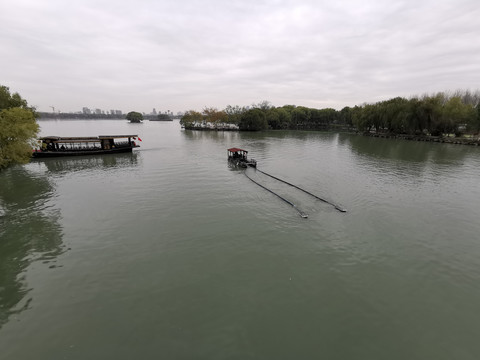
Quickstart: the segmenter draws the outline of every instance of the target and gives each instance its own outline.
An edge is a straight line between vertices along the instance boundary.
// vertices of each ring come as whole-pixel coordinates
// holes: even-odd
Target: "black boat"
[[[229,162],[230,162],[236,166],[247,168],[248,166],[256,168],[257,164],[256,160],[252,159],[249,160],[247,157],[248,151],[246,150],[241,149],[237,148],[229,148],[231,149],[227,149],[227,153]]]
[[[98,155],[105,154],[132,152],[132,149],[140,146],[136,144],[135,140],[142,140],[136,135],[101,135],[97,137],[64,137],[50,136],[39,138],[40,148],[33,151],[33,158],[39,158],[58,157],[73,156]]]

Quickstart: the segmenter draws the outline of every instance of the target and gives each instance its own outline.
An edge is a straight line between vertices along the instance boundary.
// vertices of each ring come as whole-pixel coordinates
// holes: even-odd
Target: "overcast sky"
[[[477,90],[480,86],[480,0],[358,0],[134,0],[0,0],[0,85],[8,86],[12,92],[17,92],[40,111],[51,111],[50,105],[64,112],[79,111],[84,107],[149,112],[154,108],[163,111],[201,110],[207,106],[222,109],[229,105],[248,105],[266,100],[277,106],[291,104],[319,108],[352,106],[391,98],[448,90],[464,89]]]

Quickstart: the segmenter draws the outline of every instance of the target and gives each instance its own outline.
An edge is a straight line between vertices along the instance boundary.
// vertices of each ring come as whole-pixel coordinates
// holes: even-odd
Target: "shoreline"
[[[454,138],[437,136],[417,135],[399,134],[377,133],[363,133],[363,136],[380,138],[389,139],[393,139],[415,141],[420,141],[429,142],[442,143],[462,145],[479,146],[480,144],[480,138],[474,138],[470,139],[453,137]]]

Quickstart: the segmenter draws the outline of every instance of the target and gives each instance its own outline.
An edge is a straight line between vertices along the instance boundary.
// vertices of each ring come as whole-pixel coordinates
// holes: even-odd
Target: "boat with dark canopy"
[[[135,140],[142,140],[136,135],[101,135],[97,137],[64,137],[50,136],[39,138],[40,148],[33,151],[33,158],[40,158],[72,156],[98,155],[102,154],[121,153],[132,152],[132,149],[140,146],[136,144]]]
[[[256,160],[252,159],[249,160],[247,156],[248,152],[249,151],[238,148],[229,148],[231,149],[227,149],[228,160],[235,165],[240,167],[247,168],[248,166],[256,168],[257,164]]]

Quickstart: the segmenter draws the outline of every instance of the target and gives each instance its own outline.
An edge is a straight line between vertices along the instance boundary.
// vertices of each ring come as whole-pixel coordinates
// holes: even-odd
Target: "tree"
[[[330,108],[326,108],[324,109],[310,109],[310,128],[329,128],[330,124],[336,123],[336,122],[340,117],[340,113],[334,109]]]
[[[434,96],[423,96],[419,101],[416,112],[416,116],[418,117],[419,121],[429,133],[433,136],[438,136],[442,135],[441,122],[442,108],[444,100],[443,99],[443,94],[440,93]]]
[[[291,113],[291,117],[293,125],[298,128],[300,126],[302,127],[309,123],[310,119],[310,113],[309,109],[305,107],[299,106],[294,109]]]
[[[286,109],[282,108],[277,108],[278,118],[281,130],[282,129],[287,129],[290,127],[291,121],[291,115]]]
[[[340,122],[349,126],[350,128],[353,124],[353,120],[352,118],[353,116],[353,112],[352,108],[348,107],[344,107],[340,112]]]
[[[474,108],[470,105],[463,103],[460,97],[455,96],[448,100],[444,107],[443,111],[444,123],[444,132],[453,133],[457,136],[461,135],[460,127],[466,128],[467,124],[471,123],[476,116],[476,112]]]
[[[239,126],[241,130],[257,131],[261,130],[265,130],[268,128],[268,124],[265,113],[259,109],[251,109],[246,112],[242,115],[241,120]]]
[[[237,125],[240,123],[242,114],[249,110],[245,107],[241,107],[237,105],[233,106],[229,105],[228,104],[224,111],[227,115],[227,122],[231,124],[235,124]]]
[[[203,111],[203,115],[204,115],[206,121],[211,123],[215,125],[216,128],[220,123],[226,123],[228,119],[228,116],[226,112],[222,110],[223,111],[220,111],[216,108],[211,107],[211,108],[206,107]]]
[[[281,128],[280,115],[279,110],[275,108],[270,108],[266,113],[266,117],[268,125],[271,129],[279,129]]]
[[[126,119],[130,121],[131,122],[140,123],[142,120],[143,122],[143,116],[141,113],[133,111],[131,111],[126,115]]]
[[[7,167],[9,165],[17,163],[27,163],[32,155],[32,149],[35,145],[35,139],[39,131],[39,127],[36,121],[36,113],[33,108],[29,107],[26,100],[22,99],[18,93],[10,94],[9,88],[5,86],[0,86],[0,169]]]
[[[409,100],[409,112],[407,120],[409,129],[411,133],[418,135],[424,134],[424,130],[427,129],[427,123],[425,118],[422,114],[422,101],[415,97]]]
[[[358,130],[368,132],[379,122],[376,120],[378,117],[378,112],[376,104],[366,104],[361,107],[355,106],[353,109],[353,118],[352,116],[353,123]]]
[[[33,108],[29,108],[26,100],[22,99],[20,95],[18,93],[10,94],[9,88],[5,86],[0,86],[0,110],[18,107],[20,108],[34,110]]]
[[[188,110],[182,117],[180,121],[181,126],[183,126],[187,128],[192,126],[196,123],[201,123],[204,119],[203,120],[203,115],[199,112],[192,110]]]
[[[480,131],[480,104],[479,104],[475,107],[473,115],[470,120],[470,121],[467,125],[468,130],[475,134],[478,134]]]
[[[253,103],[251,107],[252,108],[260,109],[261,110],[265,112],[272,108],[273,108],[273,106],[269,101],[265,100],[262,101],[257,104]]]

